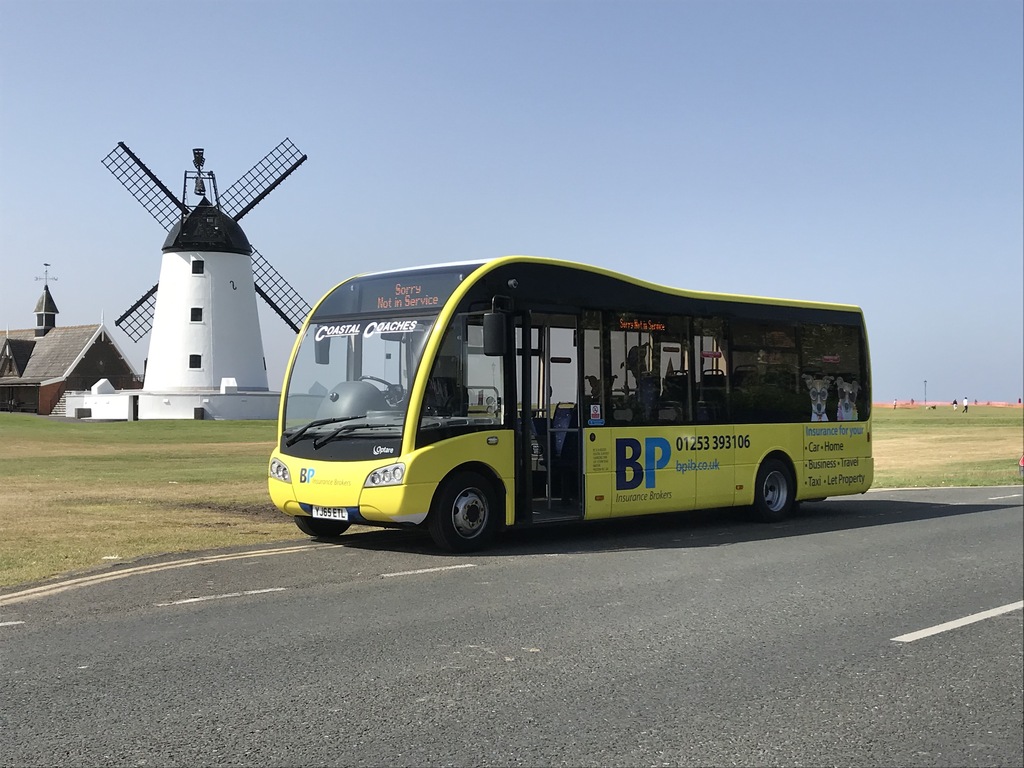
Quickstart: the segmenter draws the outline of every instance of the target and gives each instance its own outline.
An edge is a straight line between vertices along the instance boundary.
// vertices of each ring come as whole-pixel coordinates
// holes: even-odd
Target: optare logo
[[[627,490],[636,488],[643,484],[645,488],[654,488],[656,478],[655,471],[667,466],[671,457],[671,444],[667,439],[660,437],[648,437],[642,441],[631,438],[620,438],[615,441],[616,490]]]
[[[312,479],[315,473],[315,469],[311,468],[301,468],[299,472],[299,483],[307,483],[312,482]]]

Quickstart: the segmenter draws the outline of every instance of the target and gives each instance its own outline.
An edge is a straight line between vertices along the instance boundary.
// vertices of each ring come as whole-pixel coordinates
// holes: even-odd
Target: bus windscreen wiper
[[[351,421],[352,420],[365,418],[366,414],[343,417],[335,417],[316,420],[309,422],[288,437],[285,441],[285,446],[291,446],[300,439],[309,429],[329,424]]]
[[[379,428],[388,428],[392,425],[375,425],[364,423],[359,424],[345,424],[339,427],[327,434],[315,439],[312,445],[314,450],[317,450],[341,435],[341,434],[364,428],[372,429]]]

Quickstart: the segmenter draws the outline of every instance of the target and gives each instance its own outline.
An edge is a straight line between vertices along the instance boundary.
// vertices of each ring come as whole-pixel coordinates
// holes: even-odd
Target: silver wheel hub
[[[788,484],[784,475],[778,471],[772,471],[765,477],[762,490],[765,506],[773,512],[777,512],[784,508],[788,499]]]
[[[452,520],[457,533],[464,538],[472,538],[482,531],[487,520],[488,511],[486,499],[477,488],[467,488],[455,499],[452,510]]]

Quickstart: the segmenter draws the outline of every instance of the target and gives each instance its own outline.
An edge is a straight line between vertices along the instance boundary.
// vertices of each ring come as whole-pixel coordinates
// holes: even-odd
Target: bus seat
[[[684,413],[680,404],[673,404],[667,403],[659,406],[657,410],[657,422],[661,424],[682,424],[684,421]]]
[[[578,408],[575,403],[560,403],[556,405],[551,425],[553,456],[552,467],[557,476],[557,486],[560,490],[563,501],[569,501],[578,495],[578,477],[580,469]]]
[[[741,365],[735,367],[733,371],[733,386],[737,389],[756,385],[758,376],[756,367],[752,365]]]
[[[578,427],[578,412],[574,403],[557,403],[551,423],[554,455],[559,458],[562,454],[567,434],[566,430]]]
[[[663,384],[663,396],[665,400],[685,404],[687,400],[688,378],[686,371],[676,371],[665,376]]]
[[[650,421],[654,410],[660,397],[660,380],[655,374],[644,374],[638,379],[637,400],[645,420]]]
[[[708,369],[701,372],[701,383],[703,387],[710,388],[720,388],[724,389],[726,386],[726,375],[724,371],[720,369]]]
[[[634,414],[631,408],[620,405],[613,408],[612,413],[613,420],[618,423],[628,423],[633,422]]]

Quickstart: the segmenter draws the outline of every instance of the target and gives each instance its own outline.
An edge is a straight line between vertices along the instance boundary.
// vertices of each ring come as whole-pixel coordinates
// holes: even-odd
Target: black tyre
[[[503,509],[500,505],[498,496],[489,480],[477,472],[465,471],[456,473],[446,480],[436,496],[428,521],[428,529],[435,544],[444,549],[455,552],[466,552],[482,548],[488,544],[497,531]]]
[[[319,538],[332,538],[341,536],[349,527],[351,523],[334,520],[328,520],[299,515],[297,515],[293,518],[298,528],[304,533],[312,537]]]
[[[755,484],[755,498],[752,510],[755,519],[764,522],[775,522],[783,520],[792,513],[795,503],[795,487],[792,474],[785,463],[777,459],[767,459],[759,469]]]

